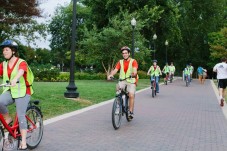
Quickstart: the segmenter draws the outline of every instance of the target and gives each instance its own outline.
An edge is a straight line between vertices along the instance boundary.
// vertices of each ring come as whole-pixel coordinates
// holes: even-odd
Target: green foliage
[[[222,28],[219,32],[214,32],[209,34],[209,38],[210,52],[210,60],[212,61],[208,62],[208,66],[213,67],[216,63],[220,61],[220,58],[224,57],[222,56],[227,56],[227,27]]]
[[[30,65],[30,67],[35,77],[35,81],[56,81],[58,77],[60,74],[60,73],[59,69],[58,69],[54,67],[50,64],[45,64],[47,65],[38,65],[40,66],[34,65]]]

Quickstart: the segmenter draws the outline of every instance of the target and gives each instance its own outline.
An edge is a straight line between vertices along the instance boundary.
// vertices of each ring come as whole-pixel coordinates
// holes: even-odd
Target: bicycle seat
[[[34,100],[30,102],[33,103],[36,105],[37,105],[41,102],[38,100]]]

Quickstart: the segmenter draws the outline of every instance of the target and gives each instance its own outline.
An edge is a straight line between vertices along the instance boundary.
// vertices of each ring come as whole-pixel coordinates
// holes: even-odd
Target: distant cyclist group
[[[131,49],[127,46],[125,46],[120,49],[123,57],[123,59],[119,60],[114,69],[107,78],[112,79],[117,72],[120,71],[119,76],[119,81],[117,85],[117,92],[120,92],[116,96],[113,106],[112,117],[113,124],[115,129],[119,128],[122,115],[126,114],[126,118],[129,122],[133,119],[134,115],[134,103],[135,97],[136,87],[138,80],[137,69],[138,71],[138,64],[136,60],[130,57]],[[172,82],[176,69],[172,61],[169,65],[166,61],[166,63],[162,70],[158,64],[158,60],[152,60],[152,64],[146,74],[150,76],[150,80],[152,92],[152,97],[160,92],[159,85],[160,76],[165,74],[164,81],[166,85],[168,81]],[[213,70],[214,72],[218,72],[218,76],[219,82],[218,84],[220,97],[220,105],[224,107],[224,91],[227,86],[227,70],[226,59],[222,59],[222,63],[216,65]],[[183,78],[186,82],[186,86],[188,86],[192,80],[192,76],[194,71],[194,68],[190,62],[183,70]],[[197,72],[198,78],[201,84],[204,84],[207,74],[207,70],[199,66]],[[114,117],[117,116],[118,120]],[[124,98],[123,95],[127,95]],[[154,92],[153,94],[153,90],[155,90]]]

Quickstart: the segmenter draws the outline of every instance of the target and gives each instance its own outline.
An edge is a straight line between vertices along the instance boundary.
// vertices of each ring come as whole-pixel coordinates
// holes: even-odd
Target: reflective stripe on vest
[[[123,60],[120,60],[120,64],[121,68],[120,69],[120,73],[119,77],[120,79],[124,79],[131,76],[131,75],[133,71],[132,62],[133,64],[134,59],[130,59],[130,60],[126,74],[124,71],[124,64]],[[135,83],[136,81],[136,79],[134,78],[130,78],[125,80],[130,83]]]
[[[160,67],[158,66],[157,65],[156,70],[154,70],[154,66],[151,66],[151,73],[150,71],[151,76],[159,76],[160,72],[159,74],[160,70],[159,71]]]
[[[3,93],[9,90],[10,90],[12,97],[13,98],[17,98],[24,97],[26,94],[26,85],[25,80],[23,76],[21,76],[19,80],[19,83],[15,85],[17,86],[11,87],[5,87]],[[7,81],[12,81],[17,74],[19,70],[19,67],[20,63],[24,61],[23,59],[19,59],[16,64],[13,70],[12,71],[10,78],[9,80],[8,73],[8,69],[7,71],[8,63],[9,62],[4,61],[3,64],[3,83],[5,83]],[[31,84],[33,83],[34,77],[32,72],[30,68],[28,67],[30,66],[27,66],[28,70],[27,71],[27,79],[29,83],[31,92],[31,94],[33,94],[33,90]]]

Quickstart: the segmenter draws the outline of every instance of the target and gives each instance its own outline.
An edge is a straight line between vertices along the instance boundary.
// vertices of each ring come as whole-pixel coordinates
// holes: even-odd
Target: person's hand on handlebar
[[[113,75],[109,75],[108,78],[108,80],[112,80],[114,78]]]
[[[13,79],[10,83],[10,85],[13,87],[17,85],[15,84],[19,82],[18,81],[17,79]]]

